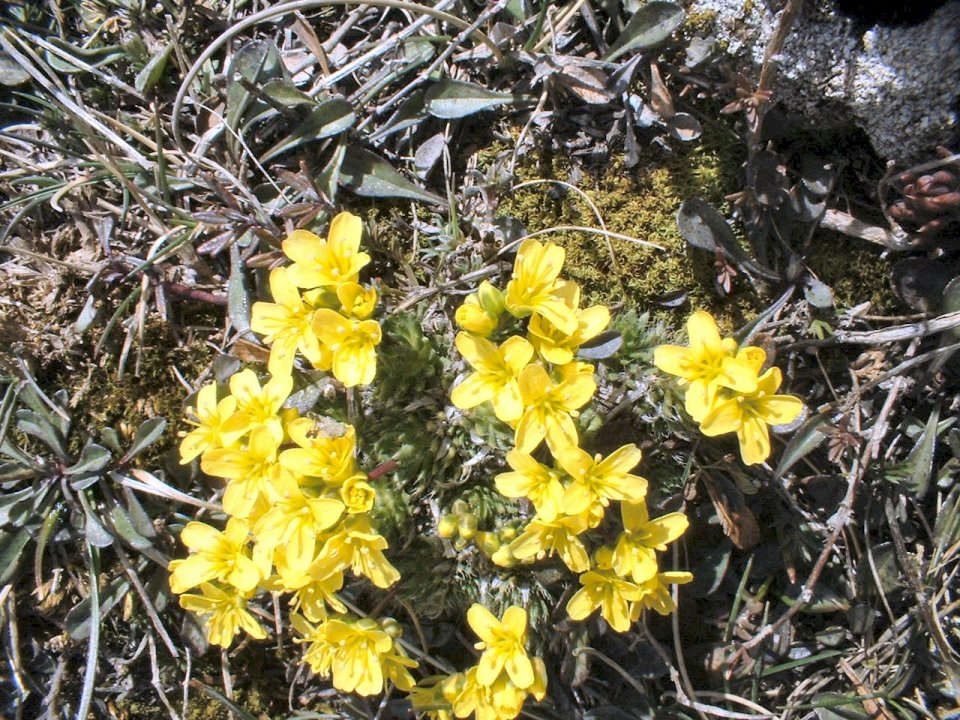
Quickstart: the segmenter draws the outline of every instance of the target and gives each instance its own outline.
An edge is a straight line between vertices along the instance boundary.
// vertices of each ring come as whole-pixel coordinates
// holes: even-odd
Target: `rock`
[[[773,98],[786,110],[801,115],[807,124],[822,127],[849,125],[851,120],[867,134],[880,157],[905,165],[928,160],[937,144],[956,148],[960,120],[960,2],[948,1],[924,18],[897,18],[891,23],[869,25],[869,20],[840,12],[830,0],[807,0],[797,15],[779,57]],[[781,0],[690,0],[688,11],[714,15],[715,35],[726,47],[728,53],[741,60],[752,80],[757,81],[767,44],[775,29],[785,3]]]

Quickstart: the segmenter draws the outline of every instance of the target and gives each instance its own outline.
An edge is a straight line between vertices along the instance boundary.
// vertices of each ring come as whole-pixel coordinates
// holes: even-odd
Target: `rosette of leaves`
[[[952,250],[957,247],[960,234],[960,167],[955,163],[940,168],[931,173],[923,174],[908,172],[898,178],[903,184],[902,197],[892,203],[888,210],[890,216],[912,235],[915,246],[925,249],[941,247]]]
[[[26,586],[20,597],[28,597],[44,609],[40,616],[56,618],[49,632],[58,636],[64,629],[69,640],[86,644],[88,651],[77,715],[85,718],[92,702],[102,622],[135,590],[150,619],[144,618],[143,629],[152,632],[176,655],[175,649],[157,614],[166,602],[166,557],[159,549],[160,539],[152,517],[130,487],[139,484],[127,475],[137,459],[161,437],[167,424],[161,417],[145,420],[128,443],[110,426],[95,433],[74,429],[66,390],[47,397],[29,376],[20,379],[8,378],[0,408],[0,585]],[[25,661],[21,669],[28,678],[34,673],[47,674],[54,667],[49,656],[43,653]],[[37,703],[59,705],[58,690],[46,698],[20,694],[19,701],[41,714]],[[65,663],[77,653],[67,644],[60,662]],[[82,596],[70,609],[61,604],[65,597]],[[27,687],[48,685],[33,678]]]
[[[8,582],[21,570],[30,546],[35,546],[35,554],[41,557],[50,544],[69,543],[103,548],[119,543],[162,564],[166,560],[152,545],[156,534],[152,521],[134,494],[122,484],[122,473],[165,432],[166,421],[160,418],[149,419],[142,424],[129,444],[124,444],[114,428],[101,428],[98,437],[73,437],[67,391],[60,390],[50,398],[41,395],[28,385],[9,384],[4,401],[7,410],[4,436],[0,440],[0,487],[4,491],[0,503],[0,583]]]

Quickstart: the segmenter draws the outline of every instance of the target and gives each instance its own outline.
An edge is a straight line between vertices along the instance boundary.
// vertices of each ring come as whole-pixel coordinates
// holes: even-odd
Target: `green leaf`
[[[0,526],[11,525],[15,527],[19,527],[27,523],[35,513],[35,508],[38,507],[46,493],[49,484],[36,489],[32,487],[0,496]]]
[[[109,509],[108,514],[113,528],[123,541],[135,549],[140,550],[144,550],[152,547],[151,541],[142,535],[135,529],[131,519],[120,505],[114,505]]]
[[[0,463],[0,483],[13,482],[34,477],[38,475],[39,471],[33,468],[17,462],[10,462],[8,463]]]
[[[5,53],[0,52],[0,85],[11,87],[20,85],[28,82],[31,78],[30,74]]]
[[[168,43],[158,53],[154,55],[137,75],[134,82],[134,87],[142,93],[146,93],[150,91],[162,77],[173,48],[173,43]]]
[[[226,117],[228,127],[236,131],[245,113],[253,101],[253,97],[238,78],[242,78],[254,86],[261,86],[270,80],[282,77],[282,64],[278,50],[273,42],[263,40],[253,40],[241,46],[233,56],[227,74],[229,82],[226,103],[227,110]],[[231,132],[228,137],[228,141],[231,145],[231,150],[235,150],[236,140]],[[260,100],[259,105],[265,105]]]
[[[827,417],[823,414],[817,414],[808,419],[796,432],[787,444],[774,473],[774,481],[778,480],[798,462],[817,447],[827,438],[819,429],[827,424]]]
[[[669,2],[654,1],[642,6],[632,16],[620,35],[602,59],[609,62],[631,50],[649,50],[664,42],[684,21],[684,11],[678,6]]]
[[[919,442],[914,445],[905,462],[912,467],[906,484],[919,502],[928,492],[933,468],[933,464],[938,427],[940,408],[939,402],[931,411]]]
[[[24,549],[30,540],[30,535],[26,530],[21,528],[14,532],[8,532],[0,531],[0,585],[5,585],[14,575],[24,554]]]
[[[410,94],[400,105],[394,114],[377,130],[371,133],[369,137],[370,141],[378,141],[390,135],[415,126],[427,119],[428,115],[425,109],[425,90],[417,89]]]
[[[142,423],[138,428],[131,444],[129,448],[123,456],[123,461],[128,462],[134,458],[159,439],[163,434],[166,428],[167,423],[165,419],[161,418],[150,418]]]
[[[677,223],[680,233],[691,246],[714,253],[718,248],[722,250],[739,266],[755,274],[774,280],[780,280],[780,275],[761,265],[747,256],[737,240],[722,214],[700,197],[690,197],[683,202],[677,214]]]
[[[80,47],[55,37],[47,37],[48,42],[71,56],[77,58],[89,66],[96,67],[127,58],[127,54],[121,45],[100,46],[87,48]],[[44,57],[50,66],[59,72],[75,74],[85,72],[85,69],[58,54],[45,50]]]
[[[88,639],[90,635],[91,625],[91,604],[89,598],[84,598],[67,613],[64,623],[66,631],[72,640],[81,641]],[[109,582],[99,594],[99,607],[101,620],[115,606],[122,600],[130,588],[130,582],[126,575],[120,575]]]
[[[58,430],[47,420],[33,411],[23,409],[16,411],[17,426],[21,431],[40,440],[63,461],[70,459],[67,453],[65,440]]]
[[[106,466],[110,461],[112,456],[109,450],[102,446],[90,441],[83,449],[79,460],[72,466],[64,470],[64,474],[70,476],[93,473],[97,472]]]
[[[115,538],[100,522],[91,512],[85,512],[85,525],[84,530],[85,536],[88,542],[95,547],[101,548],[110,546],[114,542]]]
[[[322,103],[312,110],[305,120],[298,125],[294,132],[282,139],[270,149],[260,158],[261,162],[266,162],[283,153],[306,143],[339,134],[352,127],[356,120],[356,116],[350,103],[340,98],[333,98]]]
[[[361,197],[399,197],[442,205],[446,205],[446,201],[441,198],[418,187],[394,169],[389,163],[373,153],[357,147],[347,147],[341,168],[341,183]]]
[[[346,144],[342,138],[336,147],[329,160],[315,179],[315,184],[318,191],[324,194],[331,203],[335,203],[342,166],[346,151]]]
[[[603,359],[611,357],[619,350],[623,343],[623,339],[620,333],[614,330],[610,330],[602,333],[581,346],[577,352],[577,358],[594,360]]]
[[[309,95],[298,89],[289,81],[283,78],[276,78],[265,83],[261,89],[266,95],[279,104],[283,106],[292,108],[302,105],[316,105],[317,101]]]
[[[465,117],[478,112],[521,101],[521,96],[509,93],[492,91],[480,85],[444,78],[428,89],[424,97],[426,110],[430,115],[442,119],[455,119]]]

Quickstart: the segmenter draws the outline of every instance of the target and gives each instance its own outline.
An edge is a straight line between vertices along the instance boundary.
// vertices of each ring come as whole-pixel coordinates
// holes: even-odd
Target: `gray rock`
[[[874,26],[865,30],[851,19],[837,13],[829,0],[806,0],[797,16],[780,54],[773,99],[815,127],[833,127],[854,123],[865,131],[879,156],[903,165],[930,159],[935,145],[955,146],[960,130],[960,2],[947,2],[922,23],[906,26]],[[727,52],[743,61],[744,69],[755,82],[758,78],[767,44],[776,28],[784,3],[780,0],[773,9],[761,0],[690,0],[689,11],[715,13],[715,36],[727,46]]]

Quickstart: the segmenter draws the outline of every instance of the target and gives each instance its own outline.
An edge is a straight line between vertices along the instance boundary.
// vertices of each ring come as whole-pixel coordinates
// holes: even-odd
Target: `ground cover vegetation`
[[[883,167],[856,130],[804,128],[788,118],[771,92],[775,61],[751,80],[710,36],[711,18],[668,2],[573,0],[569,3],[300,0],[296,2],[81,0],[5,3],[0,11],[0,266],[0,618],[3,624],[2,712],[10,718],[607,718],[931,718],[955,710],[960,684],[956,607],[960,522],[956,261],[960,205],[958,156],[940,147],[916,168]],[[774,58],[802,3],[790,0],[766,57]]]

